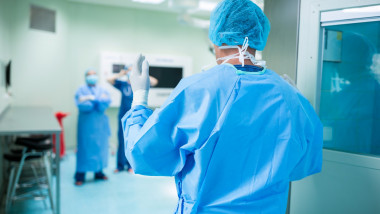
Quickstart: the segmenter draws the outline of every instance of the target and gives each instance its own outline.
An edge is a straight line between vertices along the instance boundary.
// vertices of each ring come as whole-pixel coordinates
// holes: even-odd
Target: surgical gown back
[[[108,117],[106,116],[105,111],[109,106],[111,101],[109,93],[102,88],[97,86],[91,87],[84,85],[77,90],[75,97],[76,104],[79,110],[77,140],[77,172],[83,172],[92,171],[96,172],[100,171],[108,165],[108,141],[110,134],[110,129]],[[95,96],[95,100],[87,100],[81,102],[80,97],[91,95]]]
[[[270,69],[261,74],[240,71],[230,64],[224,64],[182,80],[162,107],[153,112],[144,106],[135,106],[124,116],[123,121],[127,157],[136,173],[146,175],[175,176],[179,200],[176,213],[216,213],[220,214],[285,213],[287,204],[289,181],[297,180],[320,171],[322,162],[322,125],[311,105],[299,92]]]

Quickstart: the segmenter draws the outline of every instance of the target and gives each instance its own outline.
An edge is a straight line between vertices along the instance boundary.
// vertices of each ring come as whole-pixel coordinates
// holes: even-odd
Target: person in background
[[[109,93],[105,90],[97,85],[98,79],[96,71],[92,69],[90,69],[85,72],[86,85],[80,87],[75,94],[75,102],[79,110],[77,139],[78,143],[77,148],[77,160],[75,178],[75,184],[79,186],[83,184],[85,180],[85,173],[90,171],[95,172],[95,180],[107,180],[107,177],[102,170],[107,167],[108,161],[108,142],[110,135],[110,128],[108,118],[105,113],[105,111],[110,105],[111,101]]]
[[[130,110],[133,98],[132,90],[129,79],[129,75],[132,68],[131,66],[125,66],[125,68],[118,73],[107,80],[108,82],[121,92],[121,102],[118,117],[118,140],[117,161],[116,168],[113,172],[117,173],[121,171],[126,170],[131,173],[133,172],[129,163],[125,156],[123,132],[121,123],[121,119],[125,114],[126,112]],[[150,77],[151,86],[157,85],[158,81],[155,77]]]
[[[149,87],[149,64],[141,54],[133,67],[130,78],[134,95],[132,109],[122,118],[126,147],[126,155],[136,174],[156,176],[175,176],[176,185],[179,198],[176,213],[191,214],[227,213],[231,214],[254,213],[279,214],[286,212],[289,187],[289,182],[298,180],[321,171],[322,159],[323,127],[311,104],[298,90],[266,66],[264,62],[255,59],[256,50],[263,50],[266,44],[270,29],[269,21],[260,8],[250,0],[225,0],[220,2],[211,15],[209,37],[214,45],[216,58],[218,65],[212,68],[182,80],[162,106],[154,112],[147,107]]]
[[[121,126],[121,119],[124,114],[129,110],[130,110],[133,98],[132,90],[127,78],[127,73],[131,70],[126,67],[126,68],[122,70],[117,74],[107,80],[108,82],[121,92],[121,102],[118,117],[118,139],[117,160],[116,168],[113,172],[117,173],[121,171],[126,170],[131,173],[132,171],[131,167],[125,156],[124,147],[124,141],[123,134]]]

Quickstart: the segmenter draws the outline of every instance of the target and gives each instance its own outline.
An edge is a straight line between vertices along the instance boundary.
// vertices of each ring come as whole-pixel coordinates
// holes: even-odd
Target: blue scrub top
[[[134,106],[122,119],[127,158],[136,174],[160,176],[175,176],[179,200],[176,213],[195,213],[199,214],[220,213],[236,214],[251,213],[286,213],[289,182],[320,172],[322,163],[322,125],[316,113],[306,98],[296,89],[271,70],[252,71],[248,69],[243,71],[229,64],[224,64],[182,80],[172,93],[163,106],[153,112],[144,106]]]
[[[125,81],[115,80],[115,84],[113,86],[121,92],[121,103],[119,111],[119,117],[120,119],[124,116],[127,111],[131,109],[131,105],[133,100],[133,94],[131,86],[128,82]]]
[[[234,65],[235,68],[241,71],[252,72],[252,73],[256,72],[260,72],[264,70],[264,68],[256,66],[250,65],[244,65],[246,66],[238,65]]]

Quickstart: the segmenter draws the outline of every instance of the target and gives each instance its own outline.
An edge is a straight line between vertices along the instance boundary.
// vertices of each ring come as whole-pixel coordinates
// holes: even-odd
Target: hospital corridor
[[[105,0],[0,0],[0,214],[122,214],[380,214],[380,0]]]

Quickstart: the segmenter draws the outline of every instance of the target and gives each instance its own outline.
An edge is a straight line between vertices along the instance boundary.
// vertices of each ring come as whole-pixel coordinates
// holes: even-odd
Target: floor
[[[64,158],[61,163],[61,214],[91,213],[98,214],[109,213],[116,214],[120,213],[137,214],[169,214],[175,211],[177,200],[174,178],[162,177],[149,177],[131,174],[124,172],[116,174],[112,173],[115,166],[115,156],[111,156],[109,160],[109,167],[103,171],[109,176],[109,181],[93,181],[93,173],[87,173],[86,182],[83,186],[79,187],[73,185],[74,181],[73,177],[75,169],[75,154],[71,153]],[[11,211],[12,214],[43,214],[52,213],[49,209],[45,207],[43,201],[23,201],[15,203]]]

